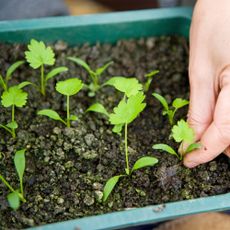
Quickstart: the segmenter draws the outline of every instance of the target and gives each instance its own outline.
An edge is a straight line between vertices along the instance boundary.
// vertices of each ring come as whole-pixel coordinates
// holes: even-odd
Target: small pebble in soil
[[[93,205],[95,201],[94,199],[95,198],[88,195],[87,194],[84,198],[84,201],[83,199],[84,205],[85,203],[88,207],[89,206]]]

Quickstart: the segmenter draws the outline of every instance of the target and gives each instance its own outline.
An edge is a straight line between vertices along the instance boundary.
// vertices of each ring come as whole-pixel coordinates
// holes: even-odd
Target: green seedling
[[[55,68],[46,74],[45,75],[44,66],[46,65],[53,66],[55,63],[55,55],[51,47],[46,47],[44,43],[45,42],[40,41],[40,42],[35,40],[33,38],[28,46],[28,51],[25,52],[25,57],[30,66],[34,69],[36,69],[40,68],[40,73],[41,71],[40,78],[40,91],[42,95],[46,95],[46,87],[47,81],[61,73],[67,71],[68,69],[69,68],[63,67],[59,67]]]
[[[177,124],[173,126],[171,136],[174,140],[175,142],[180,143],[180,147],[178,151],[175,150],[170,146],[166,144],[157,144],[153,145],[153,149],[160,150],[162,150],[172,155],[174,155],[178,157],[178,159],[182,160],[185,155],[190,152],[201,147],[200,143],[193,142],[195,141],[195,135],[194,130],[190,127],[189,126],[187,122],[182,119],[181,120],[177,122]]]
[[[143,90],[143,87],[141,83],[135,78],[129,78],[118,76],[117,77],[113,77],[108,80],[108,81],[103,84],[103,86],[111,86],[113,87],[119,91],[123,93],[124,93],[125,96],[129,98],[131,96],[135,95],[139,92]]]
[[[6,91],[4,91],[1,97],[1,104],[6,108],[11,107],[11,122],[10,122],[6,125],[4,125],[0,124],[0,128],[2,128],[4,129],[11,134],[14,139],[16,136],[15,130],[18,128],[18,124],[15,119],[15,107],[19,107],[20,108],[26,105],[27,101],[28,95],[25,91],[22,90],[22,88],[31,83],[27,82],[24,82],[16,86],[11,87]]]
[[[172,110],[170,107],[167,102],[167,101],[164,97],[159,94],[155,93],[151,94],[161,103],[163,107],[163,111],[162,114],[168,116],[168,118],[170,125],[173,125],[174,123],[174,117],[177,110],[189,104],[189,101],[184,99],[178,98],[174,99],[172,103]]]
[[[111,178],[107,181],[104,190],[103,201],[106,201],[110,194],[113,190],[115,186],[118,182],[120,178],[131,175],[135,171],[142,168],[155,165],[158,161],[156,158],[147,156],[141,158],[136,161],[131,169],[129,164],[128,141],[128,125],[136,119],[139,114],[143,111],[146,106],[146,103],[144,103],[145,95],[141,92],[136,93],[138,94],[132,95],[128,98],[123,98],[118,105],[118,106],[113,109],[113,113],[109,114],[104,107],[100,104],[95,104],[87,110],[90,111],[98,112],[103,114],[109,118],[109,122],[113,125],[116,132],[121,132],[124,126],[124,131],[125,153],[125,162],[126,160],[125,174],[118,175]]]
[[[101,76],[109,66],[113,63],[112,61],[107,63],[104,65],[100,67],[95,70],[92,70],[91,68],[86,62],[79,58],[73,57],[69,57],[67,58],[85,69],[89,75],[90,79],[91,79],[91,83],[89,85],[85,85],[89,90],[89,96],[93,97],[100,88],[101,87],[100,80]]]
[[[66,121],[61,118],[59,114],[55,111],[50,109],[45,109],[41,110],[36,114],[46,116],[54,120],[56,120],[60,121],[66,125],[68,127],[70,127],[70,121],[75,121],[79,118],[78,117],[74,115],[70,115],[70,96],[72,96],[76,94],[82,89],[83,85],[82,81],[76,78],[72,78],[64,81],[59,81],[56,85],[56,90],[63,95],[65,95],[67,99],[66,103],[67,109],[66,107],[67,112]]]
[[[21,61],[18,61],[11,65],[7,70],[5,77],[3,77],[0,73],[0,86],[2,86],[3,90],[6,91],[8,90],[8,83],[10,79],[11,81],[12,75],[21,65],[25,63],[26,62],[19,60]]]
[[[7,195],[7,199],[11,208],[15,210],[17,210],[20,206],[20,202],[26,202],[26,199],[24,198],[23,181],[23,177],[25,169],[25,149],[24,149],[16,152],[14,158],[14,163],[19,179],[20,184],[20,188],[16,189],[13,188],[1,174],[0,175],[0,179],[6,186],[6,187],[12,192]]]
[[[144,82],[144,88],[143,86],[144,92],[147,92],[149,89],[151,83],[154,76],[159,73],[159,70],[154,70],[152,71],[147,74],[145,74],[146,80],[145,84]]]

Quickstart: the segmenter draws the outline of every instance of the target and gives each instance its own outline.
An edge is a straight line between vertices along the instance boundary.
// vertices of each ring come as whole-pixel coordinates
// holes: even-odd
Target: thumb
[[[229,101],[230,97],[230,73],[227,77],[227,75],[222,78],[223,79],[222,83],[223,86],[218,97],[214,113],[213,121],[203,134],[200,140],[201,144],[202,144],[202,148],[194,151],[186,156],[184,160],[185,166],[191,168],[203,163],[210,161],[221,153],[229,146],[230,142],[230,105]],[[206,113],[206,111],[203,112]]]

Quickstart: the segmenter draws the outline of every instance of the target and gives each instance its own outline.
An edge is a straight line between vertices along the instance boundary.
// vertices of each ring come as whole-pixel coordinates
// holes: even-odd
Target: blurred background
[[[148,9],[162,7],[188,6],[192,6],[195,0],[0,0],[0,20],[9,20],[29,18],[36,18],[52,16],[77,15],[97,13],[117,11],[135,10],[142,9]]]

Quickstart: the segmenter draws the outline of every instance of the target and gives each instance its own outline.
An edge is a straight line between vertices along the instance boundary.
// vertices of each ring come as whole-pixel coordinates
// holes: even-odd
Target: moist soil
[[[0,223],[1,229],[18,229],[93,215],[162,203],[208,196],[230,192],[230,166],[228,158],[222,155],[211,162],[192,169],[186,169],[177,158],[166,153],[158,151],[152,149],[152,145],[158,143],[167,143],[178,148],[169,138],[170,128],[166,117],[161,116],[162,107],[151,95],[153,91],[165,95],[169,103],[176,97],[188,98],[189,91],[187,70],[188,62],[188,45],[186,39],[179,37],[161,37],[144,39],[120,41],[113,45],[109,44],[97,44],[93,46],[86,44],[82,46],[68,47],[63,41],[52,45],[56,55],[56,66],[64,65],[68,67],[69,71],[50,81],[47,87],[47,97],[42,97],[33,87],[26,87],[25,91],[29,93],[28,103],[24,108],[16,109],[16,119],[19,125],[16,139],[12,139],[3,129],[0,133],[0,171],[14,188],[18,188],[19,184],[13,163],[14,152],[26,147],[26,168],[24,180],[24,189],[27,202],[21,205],[19,210],[13,212],[9,207],[6,198],[9,191],[4,184],[0,182]],[[73,122],[71,128],[66,128],[62,123],[56,122],[48,118],[36,115],[37,111],[44,108],[52,108],[65,117],[65,98],[55,91],[55,83],[59,80],[71,77],[78,77],[88,83],[89,79],[85,70],[66,59],[67,55],[84,58],[94,69],[111,60],[115,62],[101,77],[102,82],[112,76],[124,76],[131,77],[135,76],[143,83],[145,74],[157,68],[160,72],[154,78],[147,96],[147,107],[141,114],[128,128],[128,136],[130,160],[130,167],[141,156],[153,156],[159,158],[159,164],[136,172],[120,181],[106,203],[101,203],[103,187],[110,177],[124,173],[125,163],[123,138],[113,133],[108,121],[102,115],[94,113],[84,113],[88,106],[97,101],[101,103],[110,110],[117,105],[122,95],[110,87],[103,87],[94,98],[87,97],[87,91],[82,91],[75,96],[71,97],[71,113],[76,114],[79,118],[78,122]],[[9,65],[17,60],[24,59],[25,45],[0,44],[0,59],[1,73],[3,74]],[[14,73],[11,85],[27,80],[38,83],[40,79],[39,70],[32,70],[26,63]],[[5,124],[10,121],[11,110],[0,107],[0,123]],[[182,118],[186,119],[187,107],[177,113],[177,119]]]

